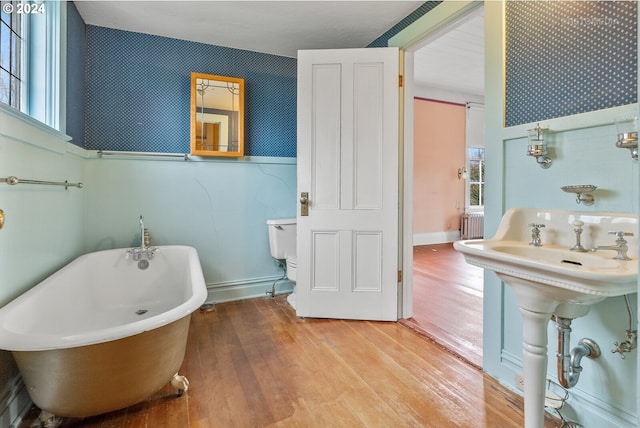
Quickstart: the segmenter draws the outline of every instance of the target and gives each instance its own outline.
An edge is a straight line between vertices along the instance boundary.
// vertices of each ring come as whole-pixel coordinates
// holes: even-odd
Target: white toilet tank
[[[278,259],[287,259],[287,257],[296,257],[296,218],[287,218],[285,219],[271,219],[267,221],[269,237],[270,251],[272,257]]]

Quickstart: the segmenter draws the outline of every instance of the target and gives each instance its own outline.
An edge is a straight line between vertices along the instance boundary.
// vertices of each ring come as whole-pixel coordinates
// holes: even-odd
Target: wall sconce
[[[638,160],[638,117],[624,117],[626,118],[616,119],[617,135],[617,139],[616,146],[620,148],[626,148],[630,150],[632,159]]]
[[[548,155],[547,145],[545,142],[545,132],[548,132],[548,129],[542,129],[538,123],[535,128],[527,131],[528,140],[529,144],[527,150],[527,155],[535,157],[537,162],[542,168],[546,169],[550,167],[552,162]]]
[[[467,179],[468,177],[468,173],[466,169],[467,168],[458,168],[457,175],[458,173],[458,179]]]

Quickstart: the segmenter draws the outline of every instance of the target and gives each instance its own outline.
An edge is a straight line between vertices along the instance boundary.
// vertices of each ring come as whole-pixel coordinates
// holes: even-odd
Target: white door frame
[[[402,205],[399,232],[403,243],[401,259],[403,275],[401,293],[402,297],[398,305],[398,318],[409,318],[413,316],[413,228],[413,156],[414,152],[413,113],[413,100],[414,96],[413,83],[414,52],[449,30],[452,25],[457,24],[485,4],[481,1],[465,0],[466,1],[443,2],[390,39],[388,43],[388,47],[398,47],[404,51],[404,126],[404,146],[402,156],[403,169],[400,188]]]

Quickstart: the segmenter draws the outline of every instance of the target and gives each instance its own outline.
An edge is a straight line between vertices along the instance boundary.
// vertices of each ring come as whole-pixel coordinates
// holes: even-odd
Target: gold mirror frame
[[[211,156],[240,157],[244,156],[244,79],[210,74],[191,72],[191,119],[190,154],[198,156]]]

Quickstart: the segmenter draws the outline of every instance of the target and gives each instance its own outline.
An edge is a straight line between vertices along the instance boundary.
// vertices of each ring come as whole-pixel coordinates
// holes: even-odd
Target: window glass
[[[10,63],[11,53],[11,30],[8,24],[3,21],[0,24],[0,67],[6,70],[9,70],[11,65]]]
[[[484,204],[484,167],[485,149],[483,148],[470,147],[469,152],[469,177],[468,181],[469,189],[469,203],[470,207],[482,207]]]
[[[17,109],[20,109],[20,97],[22,81],[21,76],[21,69],[22,29],[22,24],[21,15],[16,12],[14,8],[5,6],[12,3],[3,3],[2,12],[0,16],[0,101]],[[9,9],[13,9],[13,13],[7,13]]]
[[[0,102],[7,104],[9,104],[10,81],[9,73],[4,70],[0,68]]]

